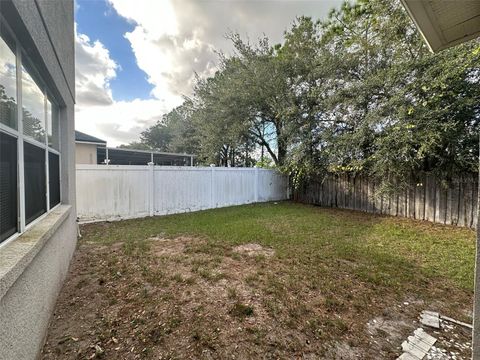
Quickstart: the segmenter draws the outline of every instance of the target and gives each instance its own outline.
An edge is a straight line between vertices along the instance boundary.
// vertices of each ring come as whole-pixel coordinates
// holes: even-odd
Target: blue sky
[[[94,1],[90,0],[77,0],[76,17],[77,27],[77,31],[88,36],[92,40],[100,40],[109,51],[111,56],[119,66],[116,78],[110,80],[110,86],[112,90],[113,99],[117,101],[126,100],[132,100],[136,98],[140,98],[145,99],[150,97],[150,93],[153,87],[147,80],[147,74],[138,67],[130,43],[124,36],[125,33],[133,31],[135,25],[118,15],[109,3],[105,1],[101,0]]]
[[[116,146],[138,140],[142,131],[162,120],[162,116],[181,104],[184,96],[191,96],[196,74],[204,78],[213,75],[217,68],[218,50],[228,55],[232,53],[232,44],[225,37],[226,33],[236,32],[252,41],[267,35],[272,44],[281,42],[285,30],[289,28],[298,16],[310,16],[315,19],[324,18],[331,8],[340,6],[343,0],[76,0],[76,129],[106,140],[109,146]]]

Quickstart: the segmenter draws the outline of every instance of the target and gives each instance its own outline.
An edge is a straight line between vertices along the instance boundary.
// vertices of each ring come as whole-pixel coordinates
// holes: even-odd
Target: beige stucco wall
[[[37,358],[42,348],[50,318],[55,306],[57,296],[61,288],[69,267],[69,263],[75,249],[77,231],[75,211],[67,205],[61,205],[29,230],[0,249],[0,272],[1,276],[0,284],[0,360],[14,360],[18,359],[33,360]],[[8,263],[7,259],[14,259],[13,264]]]
[[[75,147],[76,151],[76,164],[96,164],[97,162],[97,145],[93,144],[76,143]]]

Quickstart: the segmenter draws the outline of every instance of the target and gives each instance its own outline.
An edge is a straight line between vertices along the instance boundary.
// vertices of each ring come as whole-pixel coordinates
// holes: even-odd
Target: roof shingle
[[[83,142],[96,143],[101,143],[105,144],[108,143],[104,140],[102,140],[93,136],[75,130],[75,141]]]

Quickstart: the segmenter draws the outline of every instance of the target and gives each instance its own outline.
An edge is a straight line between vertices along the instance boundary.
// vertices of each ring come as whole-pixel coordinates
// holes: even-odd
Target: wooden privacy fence
[[[365,177],[342,175],[338,176],[330,175],[322,181],[312,181],[298,189],[294,193],[294,199],[298,201],[322,206],[343,208],[396,216],[406,217],[440,223],[475,228],[477,223],[478,183],[478,175],[473,174],[458,177],[443,185],[431,175],[424,175],[418,182],[412,182],[408,189],[392,196],[379,196],[375,182]]]
[[[80,221],[111,220],[170,214],[258,202],[283,200],[288,198],[288,177],[276,171],[257,168],[180,167],[145,165],[147,166],[125,165],[76,165],[77,213]]]

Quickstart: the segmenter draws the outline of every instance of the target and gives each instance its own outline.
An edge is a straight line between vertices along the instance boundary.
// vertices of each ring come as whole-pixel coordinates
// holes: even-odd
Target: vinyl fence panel
[[[149,189],[148,166],[109,166],[107,171],[103,165],[79,165],[77,168],[76,178],[77,188],[77,212],[80,219],[84,218],[93,219],[103,219],[126,218],[138,216],[140,217],[149,215],[149,204],[150,198]]]
[[[153,166],[77,165],[77,211],[80,221],[111,220],[170,214],[267,201],[284,200],[288,198],[288,177],[274,170],[250,168],[185,167]]]
[[[210,208],[211,190],[211,170],[208,168],[181,167],[175,168],[169,168],[155,167],[154,172],[154,215],[162,215],[182,212],[202,210]]]
[[[258,201],[262,202],[265,201],[273,201],[285,199],[285,189],[288,189],[288,177],[278,172],[270,170],[264,169],[257,169],[258,175]]]
[[[213,182],[214,198],[214,207],[221,207],[251,203],[255,201],[255,169],[251,168],[217,168],[213,171],[214,177]]]

